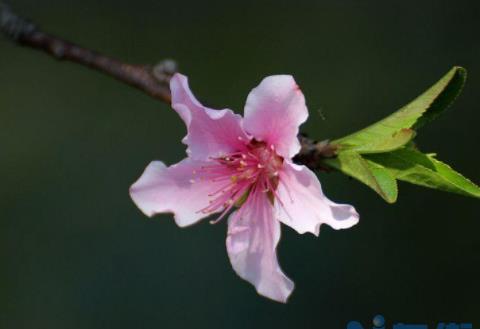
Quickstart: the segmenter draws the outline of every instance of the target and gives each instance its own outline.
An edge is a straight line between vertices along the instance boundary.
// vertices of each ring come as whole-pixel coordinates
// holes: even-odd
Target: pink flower
[[[238,275],[254,285],[259,294],[280,302],[286,302],[294,287],[294,283],[285,275],[278,264],[276,248],[280,238],[280,222],[291,227],[299,233],[309,232],[318,235],[321,224],[325,223],[336,229],[349,228],[358,222],[359,216],[352,206],[334,203],[324,196],[320,183],[315,174],[306,167],[294,164],[291,158],[301,150],[297,136],[299,127],[308,117],[304,96],[292,77],[288,75],[269,76],[262,81],[259,86],[252,90],[247,99],[243,118],[228,109],[214,110],[203,106],[190,92],[187,77],[176,73],[171,80],[172,106],[185,122],[188,132],[182,143],[187,145],[187,158],[169,167],[159,161],[152,161],[138,180],[131,186],[130,195],[137,206],[148,216],[166,212],[173,213],[176,222],[181,228],[190,225],[212,214],[220,214],[215,223],[235,209],[229,216],[228,223],[227,250],[232,266]]]

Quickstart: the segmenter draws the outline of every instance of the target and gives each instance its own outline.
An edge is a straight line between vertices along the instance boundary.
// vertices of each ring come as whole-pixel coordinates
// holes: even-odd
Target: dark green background
[[[73,64],[59,63],[40,53],[16,47],[0,37],[0,328],[344,328],[349,320],[360,320],[369,328],[374,314],[382,313],[391,327],[391,321],[420,322],[464,321],[480,325],[480,243],[478,238],[480,201],[401,184],[398,203],[389,206],[370,190],[340,174],[320,174],[325,193],[335,200],[354,204],[361,215],[361,222],[351,230],[336,231],[324,226],[319,238],[297,234],[285,226],[278,252],[283,269],[297,284],[287,306],[259,297],[251,286],[237,277],[231,268],[225,250],[226,222],[213,226],[205,222],[187,229],[177,228],[169,215],[146,219],[129,199],[128,188],[153,158],[171,164],[185,156],[180,140],[186,133],[180,118],[167,106],[109,78]],[[392,112],[427,88],[454,65],[464,65],[470,73],[466,87],[458,101],[443,117],[421,130],[417,139],[425,151],[433,151],[459,171],[479,183],[480,55],[480,6],[478,1],[237,1],[233,2],[140,0],[134,1],[51,1],[14,0],[14,8],[39,22],[48,31],[131,62],[152,63],[167,57],[175,58],[190,78],[194,93],[214,107],[229,107],[241,112],[248,92],[267,74],[292,73],[304,91],[311,115],[302,130],[315,138],[335,138],[356,130]]]

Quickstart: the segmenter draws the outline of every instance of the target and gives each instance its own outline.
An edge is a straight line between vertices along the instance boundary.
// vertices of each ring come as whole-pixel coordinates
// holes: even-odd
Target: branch
[[[32,48],[44,52],[58,60],[64,60],[76,63],[94,69],[140,90],[153,97],[169,104],[171,100],[169,81],[171,77],[177,70],[177,64],[172,60],[165,60],[153,66],[129,64],[75,44],[53,35],[44,32],[35,24],[29,20],[16,14],[8,5],[0,2],[0,31],[9,39],[19,45]],[[335,156],[335,150],[328,141],[320,142],[313,141],[302,134],[299,138],[302,146],[300,153],[294,158],[295,162],[306,165],[312,169],[325,170],[328,168],[322,165],[322,159]]]
[[[337,148],[335,145],[329,143],[329,140],[320,141],[315,141],[309,138],[305,134],[301,134],[298,136],[301,146],[301,150],[293,159],[295,163],[301,164],[305,165],[311,169],[316,170],[329,172],[333,169],[328,166],[323,164],[323,159],[331,158],[336,156]]]
[[[170,102],[170,93],[168,83],[171,76],[176,69],[176,65],[172,60],[167,60],[160,63],[153,67],[146,65],[136,65],[125,63],[113,58],[103,55],[42,31],[35,24],[13,12],[6,4],[0,3],[0,29],[7,37],[17,44],[42,51],[59,60],[65,60],[77,63],[94,69],[139,89],[151,96],[168,103]]]

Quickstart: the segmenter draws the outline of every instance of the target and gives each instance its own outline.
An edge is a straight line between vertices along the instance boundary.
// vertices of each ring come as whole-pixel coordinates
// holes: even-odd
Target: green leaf
[[[403,181],[422,186],[472,197],[480,198],[480,188],[475,184],[454,170],[446,164],[434,158],[434,155],[428,155],[410,148],[403,148],[392,152],[367,155],[367,159],[386,169],[396,178]]]
[[[447,165],[438,160],[432,155],[426,155],[417,150],[413,140],[416,130],[437,117],[450,106],[462,90],[466,77],[466,70],[460,67],[454,67],[434,85],[407,105],[386,118],[368,127],[350,135],[334,141],[330,144],[338,147],[336,158],[326,159],[324,163],[346,174],[355,178],[373,189],[388,202],[392,203],[396,201],[398,191],[396,179],[427,187],[474,197],[480,198],[480,188]]]
[[[370,187],[375,191],[386,201],[393,204],[396,201],[398,192],[396,181],[393,175],[389,171],[377,164],[364,159],[360,154],[352,151],[340,153],[337,157],[324,160],[326,164],[356,179]]]
[[[450,106],[462,90],[466,77],[466,70],[460,67],[453,67],[449,72],[430,88],[407,105],[386,118],[366,128],[347,136],[331,142],[338,145],[340,150],[355,150],[360,153],[378,153],[393,150],[393,147],[398,148],[402,146],[401,142],[406,141],[397,135],[404,129],[418,129],[426,123],[434,119]]]
[[[370,143],[365,144],[357,146],[343,147],[341,151],[354,151],[361,154],[376,153],[380,153],[392,151],[397,149],[407,144],[412,141],[416,134],[414,130],[410,129],[402,129],[390,136],[387,136],[383,138],[370,141]]]

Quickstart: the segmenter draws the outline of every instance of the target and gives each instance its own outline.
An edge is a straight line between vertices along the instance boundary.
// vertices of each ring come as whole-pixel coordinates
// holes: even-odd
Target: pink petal
[[[294,287],[294,283],[284,274],[279,266],[275,250],[280,238],[280,223],[273,218],[272,207],[265,193],[257,192],[251,194],[247,202],[243,205],[241,209],[231,215],[229,219],[228,235],[226,240],[227,250],[233,268],[240,277],[254,285],[259,294],[279,302],[286,302]]]
[[[280,182],[276,192],[281,202],[275,200],[276,217],[283,223],[291,227],[300,233],[310,232],[318,236],[321,223],[325,223],[335,229],[342,229],[349,228],[359,222],[359,215],[352,206],[343,204],[337,204],[331,201],[324,195],[319,181],[316,175],[309,169],[305,166],[301,166],[285,161],[283,170],[280,173]]]
[[[249,139],[241,126],[241,116],[234,114],[230,109],[218,110],[214,110],[203,106],[193,95],[189,88],[187,77],[177,73],[171,78],[170,85],[172,96],[172,106],[185,122],[188,132],[183,141],[184,144],[188,145],[187,154],[194,159],[205,160],[211,157],[218,157],[235,151],[244,147],[245,142]]]
[[[291,158],[300,151],[300,145],[297,137],[300,125],[305,122],[308,116],[308,112],[303,94],[291,75],[278,75],[267,77],[255,88],[250,93],[246,101],[244,117],[244,127],[247,132],[253,135],[256,139],[264,141],[272,145],[276,148],[278,154],[286,158]]]
[[[130,195],[134,202],[143,213],[150,217],[159,213],[173,213],[176,222],[178,226],[183,227],[193,224],[208,215],[199,211],[209,205],[209,198],[208,194],[218,189],[223,183],[215,183],[210,180],[200,180],[196,181],[193,172],[205,163],[187,158],[177,164],[167,167],[161,161],[154,161],[149,164],[142,175],[130,188]]]

